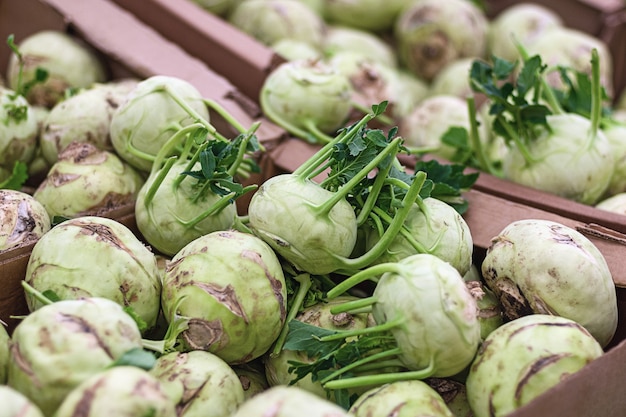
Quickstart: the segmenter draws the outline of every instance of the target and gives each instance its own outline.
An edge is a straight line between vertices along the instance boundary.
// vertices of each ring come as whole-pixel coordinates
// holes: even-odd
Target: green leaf
[[[124,306],[123,310],[132,317],[135,322],[142,333],[146,331],[148,327],[147,324],[143,318],[137,314],[131,306]]]
[[[24,184],[28,178],[28,166],[24,163],[20,161],[15,161],[12,172],[10,176],[5,180],[0,182],[0,189],[21,190]]]
[[[336,350],[345,341],[341,340],[336,340],[328,342],[323,342],[319,339],[325,336],[338,334],[339,332],[322,328],[297,320],[291,320],[288,324],[289,331],[287,335],[283,349],[288,350],[301,351],[305,352],[311,356],[324,356]]]
[[[42,292],[42,295],[52,302],[56,302],[61,301],[61,298],[52,290],[46,290]]]
[[[134,366],[143,369],[147,371],[151,370],[154,366],[157,360],[154,354],[145,350],[141,348],[134,348],[127,351],[121,356],[112,363],[109,367],[122,366]]]

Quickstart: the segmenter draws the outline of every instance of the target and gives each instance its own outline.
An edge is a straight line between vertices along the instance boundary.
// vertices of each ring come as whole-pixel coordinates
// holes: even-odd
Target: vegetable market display
[[[85,403],[85,391],[90,393],[89,415],[148,413],[152,415],[193,415],[212,410],[218,415],[252,415],[273,408],[278,415],[297,415],[305,401],[312,415],[333,412],[337,415],[355,415],[368,410],[367,400],[396,409],[407,402],[401,391],[385,399],[375,396],[409,383],[417,385],[430,400],[424,402],[446,417],[470,405],[478,416],[484,384],[467,385],[465,407],[453,408],[436,389],[426,389],[422,382],[434,384],[437,378],[452,378],[463,384],[482,359],[480,352],[496,339],[501,322],[488,331],[481,325],[479,304],[469,284],[473,260],[471,232],[462,216],[470,207],[461,194],[469,190],[478,176],[462,174],[463,166],[420,161],[407,168],[399,159],[410,154],[396,128],[380,130],[378,123],[394,108],[385,101],[368,109],[356,108],[357,118],[323,134],[325,143],[293,173],[276,176],[259,184],[243,217],[229,210],[237,197],[257,187],[241,187],[237,180],[257,169],[253,156],[263,151],[255,139],[256,125],[242,126],[234,119],[228,120],[239,135],[225,136],[212,126],[208,116],[192,108],[155,76],[156,86],[144,94],[156,93],[189,118],[184,122],[174,121],[161,128],[168,135],[153,153],[133,149],[135,134],[124,148],[133,150],[121,160],[142,164],[148,199],[136,205],[137,237],[111,220],[111,231],[101,233],[100,220],[79,233],[139,261],[129,248],[137,243],[148,265],[140,268],[164,287],[155,299],[163,315],[146,319],[131,302],[137,279],[117,285],[123,299],[111,296],[128,325],[122,333],[135,341],[122,352],[108,353],[107,364],[75,376],[71,365],[60,364],[61,379],[46,370],[43,379],[56,387],[36,405],[45,416],[71,415],[77,403]],[[317,392],[267,380],[268,386],[246,399],[235,381],[228,394],[237,397],[227,401],[223,396],[209,396],[202,406],[199,390],[186,393],[187,380],[178,385],[159,380],[158,362],[177,355],[176,366],[186,356],[205,354],[232,379],[237,366],[270,362],[282,350],[305,353],[308,360],[288,362],[287,373],[295,380],[311,378]],[[40,313],[72,302],[85,307],[105,298],[100,265],[79,265],[93,270],[78,275],[99,277],[93,294],[80,294],[71,283],[73,294],[25,280],[25,295],[43,305],[24,317],[7,343],[9,361],[24,353],[29,343],[17,338]],[[161,190],[168,190],[181,205],[162,208],[168,220],[152,221],[152,227],[161,228],[168,224],[183,225],[182,235],[205,219],[226,212],[228,220],[213,230],[201,230],[167,250],[140,227],[140,214],[168,199],[156,196]],[[601,275],[606,293],[570,290],[578,301],[613,310],[602,324],[608,330],[597,336],[585,335],[595,351],[582,365],[601,357],[615,330],[616,295],[610,274],[604,269]],[[91,328],[90,316],[80,313],[81,321],[64,312],[46,316],[44,346],[60,354],[69,347],[54,345],[65,338],[81,337],[105,343]],[[298,319],[308,308],[327,303],[334,305],[329,312],[335,321],[356,314],[369,315],[367,327],[347,330],[326,327],[322,322],[304,323]],[[505,415],[558,384],[562,376],[556,371],[533,387],[527,400],[510,405],[490,404],[496,415]],[[53,220],[53,226],[38,239],[41,243],[70,225],[97,219],[68,212]],[[26,359],[7,366],[7,385],[34,393],[23,373]],[[54,245],[62,251],[73,252],[69,244],[87,245],[59,236]],[[121,269],[117,255],[103,256],[100,248],[96,257]],[[570,239],[560,238],[551,242],[561,249],[573,246]],[[556,259],[544,250],[539,265],[548,265]],[[105,403],[110,394],[120,398],[114,411]],[[499,297],[501,288],[494,280],[483,281]],[[591,263],[602,269],[607,266],[599,253]],[[598,312],[592,307],[582,312],[581,322]],[[222,202],[214,203],[199,190],[209,190]],[[134,382],[148,388],[133,397]],[[176,241],[176,228],[160,235]],[[165,257],[166,269],[158,270],[157,256]],[[68,333],[57,341],[53,327]],[[521,316],[539,318],[539,313],[526,311]],[[509,325],[523,319],[503,316]],[[593,246],[583,235],[578,244]],[[549,307],[555,321],[562,314]],[[349,293],[350,297],[337,304],[333,301]],[[410,406],[422,410],[418,401]],[[207,108],[213,103],[200,99]]]

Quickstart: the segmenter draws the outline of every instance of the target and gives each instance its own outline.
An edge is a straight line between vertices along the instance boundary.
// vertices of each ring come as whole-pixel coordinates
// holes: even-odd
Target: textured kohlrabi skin
[[[289,173],[272,177],[264,182],[252,197],[248,209],[249,227],[278,253],[294,265],[297,269],[313,274],[325,274],[335,271],[338,265],[333,256],[349,257],[354,249],[357,238],[357,227],[356,216],[352,207],[345,199],[340,201],[332,208],[327,216],[321,216],[315,213],[314,208],[329,200],[333,193],[308,180],[303,180]]]
[[[176,94],[204,120],[209,122],[209,113],[202,96],[195,86],[189,82],[177,77],[162,75],[155,75],[139,82],[113,114],[111,119],[110,132],[112,145],[119,156],[140,171],[149,172],[152,166],[152,161],[165,142],[181,127],[193,123],[196,119],[181,107],[168,92],[163,91],[164,87],[170,88]]]
[[[266,377],[270,386],[283,385],[291,385],[299,387],[324,398],[334,399],[334,391],[324,389],[319,380],[313,381],[310,374],[292,383],[296,376],[295,372],[290,372],[290,361],[296,361],[306,363],[313,363],[317,358],[309,356],[306,352],[283,349],[278,355],[266,354],[264,360]],[[374,325],[373,317],[368,313],[353,314],[346,312],[335,314],[330,313],[331,308],[346,302],[357,300],[357,297],[345,295],[326,301],[317,303],[305,308],[296,316],[296,320],[325,329],[343,331],[361,329]]]
[[[68,394],[81,383],[90,377],[104,370],[130,349],[142,349],[142,340],[140,331],[132,317],[116,302],[103,298],[86,298],[78,300],[64,300],[46,305],[26,316],[15,328],[10,343],[10,355],[7,384],[22,393],[40,408],[44,415],[51,416]]]
[[[503,160],[503,171],[506,178],[520,184],[547,192],[585,204],[594,204],[603,196],[609,185],[614,173],[614,156],[610,143],[605,134],[599,129],[595,134],[595,138],[590,142],[591,121],[587,118],[573,113],[557,114],[547,116],[547,121],[550,131],[542,129],[536,138],[529,143],[528,149],[535,161],[528,163],[517,147],[511,147]]]
[[[2,128],[0,131],[0,170],[11,172],[16,162],[21,162],[28,164],[34,159],[37,146],[38,125],[33,108],[22,95],[16,95],[15,91],[0,86],[0,123],[2,123]],[[23,109],[25,113],[23,118],[11,115],[10,111],[12,108]]]
[[[469,227],[461,215],[451,205],[432,197],[423,200],[423,207],[414,204],[404,224],[410,235],[425,251],[451,264],[461,275],[465,275],[472,265],[473,241]],[[383,255],[377,259],[375,263],[396,262],[409,256],[420,252],[400,233],[394,239]],[[367,236],[367,246],[371,249],[380,239],[380,234],[373,228]]]
[[[584,328],[574,321],[561,317],[542,314],[533,314],[508,322],[492,332],[481,346],[469,370],[466,382],[468,399],[475,417],[499,417],[508,415],[540,395],[603,354],[602,346]]]
[[[397,57],[393,48],[379,36],[371,32],[347,26],[334,24],[328,26],[325,34],[322,49],[323,53],[327,58],[331,58],[339,53],[346,52],[353,52],[367,57],[371,60],[390,67],[397,67]]]
[[[614,336],[617,326],[618,314],[616,290],[610,270],[602,253],[585,235],[572,228],[556,222],[540,219],[524,219],[510,223],[492,240],[481,267],[486,284],[498,297],[503,307],[505,316],[509,319],[535,313],[558,315],[576,321],[588,330],[602,346],[606,346]]]
[[[244,392],[244,401],[269,388],[269,384],[266,377],[261,357],[255,361],[249,362],[244,364],[234,365],[232,367],[235,372],[238,376]]]
[[[178,417],[175,404],[167,394],[161,382],[147,371],[136,366],[116,366],[97,373],[84,381],[68,394],[54,415],[54,417],[75,417],[79,415],[85,417],[106,417],[110,416],[123,417],[149,416],[154,417]]]
[[[539,4],[523,2],[509,6],[491,20],[488,33],[488,49],[494,55],[500,58],[510,61],[514,61],[521,58],[515,42],[517,41],[527,48],[542,37],[546,31],[554,27],[559,27],[563,26],[563,20],[558,14],[548,7]]]
[[[102,217],[86,216],[68,220],[56,226],[38,240],[33,249],[26,268],[25,281],[40,292],[52,291],[61,299],[75,299],[83,297],[101,297],[109,299],[125,307],[130,307],[146,324],[149,329],[156,324],[160,306],[161,282],[156,257],[148,247],[134,235],[130,229],[118,221]],[[30,312],[39,308],[43,305],[36,297],[27,292],[26,299]]]
[[[189,319],[189,328],[182,333],[183,350],[206,350],[217,355],[231,365],[248,362],[264,354],[276,340],[286,319],[286,291],[285,280],[281,264],[275,252],[262,240],[252,234],[234,231],[221,231],[211,233],[194,240],[177,253],[168,264],[163,281],[162,306],[166,318],[172,318],[175,314]]]
[[[454,415],[438,392],[422,380],[409,380],[390,383],[372,389],[362,394],[352,405],[349,410],[355,417],[384,416],[393,416],[391,415],[418,417],[454,417]]]
[[[329,134],[333,133],[343,125],[349,116],[352,109],[351,99],[353,92],[353,88],[347,76],[338,71],[335,67],[324,61],[297,60],[284,63],[275,68],[267,77],[263,84],[260,96],[260,103],[266,116],[289,131],[293,131],[292,127],[301,130],[306,130],[310,124],[319,130]],[[263,2],[267,0],[256,0]]]
[[[447,262],[433,255],[427,254],[415,254],[398,261],[396,270],[382,275],[373,292],[376,301],[372,310],[376,322],[380,324],[403,318],[405,323],[390,330],[402,351],[399,358],[405,366],[411,370],[430,370],[428,377],[445,377],[454,375],[460,372],[471,363],[480,342],[480,324],[477,317],[477,306],[462,277],[456,269]]]
[[[423,381],[436,391],[443,399],[449,409],[455,417],[474,417],[467,397],[467,390],[463,378],[458,375],[448,378],[428,378]]]
[[[57,160],[59,155],[72,141],[88,142],[94,145],[99,149],[109,151],[113,150],[109,132],[112,114],[126,98],[126,96],[137,84],[137,80],[130,79],[114,82],[95,84],[90,88],[82,90],[57,104],[51,109],[43,122],[40,137],[40,144],[43,156],[49,164],[54,164]]]
[[[103,83],[107,77],[107,73],[103,63],[90,46],[67,33],[51,30],[41,30],[22,39],[15,39],[24,61],[22,83],[30,82],[34,79],[37,68],[42,68],[47,71],[48,76],[44,83],[36,83],[28,92],[26,97],[31,104],[44,106],[50,108],[63,99],[67,88],[86,88],[96,83]],[[16,55],[12,54],[9,60],[7,72],[8,85],[13,89],[17,89],[20,66]]]
[[[485,56],[487,44],[488,21],[484,12],[473,3],[463,0],[450,0],[443,2],[436,0],[422,0],[417,2],[413,2],[403,9],[394,23],[394,33],[397,40],[397,49],[401,62],[417,76],[430,83],[438,73],[448,64],[460,58],[469,57],[481,58]]]
[[[227,363],[216,355],[201,349],[188,352],[172,352],[159,357],[154,366],[149,372],[162,384],[163,388],[176,408],[178,417],[229,417],[244,401],[244,390],[237,374]]]
[[[194,225],[184,224],[195,219],[220,200],[221,196],[211,192],[203,198],[193,201],[198,192],[197,187],[197,180],[189,176],[184,176],[183,180],[179,182],[181,174],[187,170],[187,159],[183,162],[173,164],[163,179],[152,199],[148,204],[146,198],[150,189],[163,173],[163,168],[152,172],[139,191],[135,207],[136,223],[144,239],[154,248],[165,255],[172,256],[196,238],[212,232],[230,229],[234,224],[237,211],[235,204],[229,204],[218,212],[210,215]],[[199,162],[193,169],[200,169]]]
[[[0,408],[0,417],[44,417],[41,411],[33,402],[18,391],[6,385],[0,385],[0,404],[3,404]]]
[[[350,0],[323,0],[324,7],[322,12],[327,21],[333,24],[375,33],[381,33],[391,30],[394,22],[398,17],[404,8],[411,3],[411,0],[362,0],[358,1]]]
[[[306,417],[353,417],[353,415],[332,401],[322,398],[301,388],[283,385],[279,385],[266,390],[245,401],[231,417],[264,417],[268,416],[277,417],[301,417],[306,409]]]
[[[73,217],[99,214],[126,204],[134,204],[140,189],[144,183],[144,179],[137,170],[117,156],[114,152],[102,150],[89,142],[72,142],[59,154],[58,159],[50,168],[45,178],[33,193],[33,197],[43,205],[52,219],[56,216]]]
[[[9,357],[9,345],[10,337],[4,325],[0,322],[0,386],[6,384],[8,367]]]
[[[291,39],[304,42],[316,48],[321,46],[324,34],[325,24],[323,18],[307,5],[299,1],[294,2],[290,0],[246,0],[238,5],[233,11],[229,18],[229,22],[234,26],[264,44],[270,46],[283,39]]]
[[[31,195],[21,191],[6,189],[0,190],[0,217],[2,221],[0,224],[0,252],[24,245],[32,243],[39,239],[43,234],[50,230],[51,226],[51,220],[44,206]]]
[[[433,95],[425,98],[414,107],[399,121],[399,133],[405,140],[404,145],[410,148],[426,148],[432,155],[452,161],[458,149],[442,142],[441,137],[452,127],[458,127],[465,128],[468,132],[471,127],[467,104],[463,98],[450,94]],[[483,123],[483,116],[479,112],[476,117],[479,123],[478,131],[480,140],[485,144],[489,134],[487,123]]]

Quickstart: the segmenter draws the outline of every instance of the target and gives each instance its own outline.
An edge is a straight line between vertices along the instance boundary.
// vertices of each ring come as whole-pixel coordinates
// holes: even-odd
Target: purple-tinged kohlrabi
[[[421,417],[454,417],[454,415],[438,392],[422,380],[397,381],[370,389],[357,398],[348,411],[356,417],[403,415]]]
[[[98,417],[113,416],[124,417],[139,416],[162,417],[176,417],[181,415],[176,412],[175,405],[167,394],[163,385],[158,379],[147,371],[135,366],[114,366],[91,376],[69,392],[55,413],[53,417],[74,417],[78,415],[85,417]]]
[[[437,0],[423,0],[415,2],[411,2],[402,10],[394,24],[394,32],[397,42],[398,54],[402,63],[420,78],[430,83],[441,69],[454,60],[465,57],[482,57],[486,54],[488,21],[483,11],[475,3],[464,0],[448,0],[444,2]]]
[[[63,300],[48,304],[29,314],[15,327],[10,344],[10,358],[8,370],[8,385],[25,395],[40,408],[44,415],[51,416],[71,391],[88,378],[103,371],[130,350],[142,348],[141,333],[134,319],[116,302],[103,298],[86,298],[78,300]]]
[[[143,177],[132,166],[121,159],[114,152],[102,150],[88,142],[72,142],[59,154],[58,159],[50,168],[46,176],[34,192],[33,197],[43,205],[52,219],[56,216],[73,217],[98,214],[126,204],[133,204],[144,182]]]
[[[109,132],[112,114],[126,98],[127,94],[135,87],[137,81],[130,79],[106,83],[96,84],[90,88],[81,90],[56,104],[49,112],[44,120],[40,137],[40,145],[44,158],[51,164],[56,162],[60,153],[72,142],[89,142],[101,150],[114,151]]]
[[[286,287],[282,267],[276,254],[263,240],[251,234],[232,230],[213,232],[195,239],[178,252],[168,264],[163,281],[163,289],[161,299],[164,314],[171,323],[178,318],[187,322],[187,327],[178,337],[181,342],[180,350],[206,350],[215,354],[230,364],[246,363],[264,354],[271,346],[279,334],[286,318]]]
[[[42,293],[51,290],[59,299],[74,299],[88,297],[101,297],[109,299],[126,308],[132,309],[134,313],[145,322],[146,330],[154,326],[159,312],[161,287],[160,276],[155,256],[148,247],[136,237],[130,229],[120,222],[102,217],[86,216],[67,220],[54,227],[40,238],[33,248],[26,268],[25,281],[36,290]],[[42,301],[36,296],[27,291],[26,300],[30,311],[34,311],[42,307]]]
[[[602,253],[585,235],[573,228],[556,222],[538,219],[526,219],[512,222],[493,238],[481,267],[486,284],[500,300],[506,319],[512,319],[531,314],[550,314],[574,320],[584,326],[604,347],[610,342],[616,332],[618,316],[616,289],[610,270]]]
[[[161,384],[165,393],[169,396],[171,402],[176,405],[177,417],[229,417],[244,401],[244,391],[238,376],[232,368],[223,360],[216,355],[203,350],[194,350],[189,352],[173,352],[160,356],[153,367],[149,371]]]
[[[512,413],[556,385],[602,355],[603,349],[594,337],[583,327],[574,321],[566,318],[544,314],[535,314],[518,318],[502,325],[491,333],[481,346],[469,369],[466,384],[468,400],[475,417],[502,417]]]
[[[51,220],[44,206],[31,195],[21,191],[6,189],[0,189],[0,217],[2,221],[0,225],[0,252],[37,241],[42,235],[50,230],[51,226]]]

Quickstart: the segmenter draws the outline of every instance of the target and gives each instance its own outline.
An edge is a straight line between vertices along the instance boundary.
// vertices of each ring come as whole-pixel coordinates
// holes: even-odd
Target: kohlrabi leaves
[[[38,66],[35,70],[34,77],[26,83],[22,83],[22,77],[24,62],[24,58],[15,42],[13,34],[10,34],[7,39],[7,43],[12,52],[15,54],[18,60],[19,70],[17,86],[15,90],[15,96],[21,95],[26,96],[30,89],[36,84],[45,82],[49,76],[48,71]],[[21,115],[22,110],[15,109],[16,114]]]
[[[579,114],[587,118],[591,118],[591,114],[593,91],[593,87],[591,77],[586,73],[581,71],[577,71],[569,67],[558,66],[558,69],[560,77],[564,85],[563,89],[554,89],[555,95],[564,111]],[[601,97],[604,102],[608,102],[609,98],[605,88],[601,86]],[[608,117],[610,114],[610,108],[604,107],[602,111],[603,117]]]
[[[154,366],[156,362],[156,358],[154,354],[143,349],[139,348],[133,348],[126,352],[112,363],[109,367],[120,366],[134,366],[142,369],[147,371],[151,370]]]
[[[553,112],[549,108],[540,102],[542,77],[546,67],[541,60],[541,56],[535,55],[525,60],[519,72],[515,74],[517,66],[513,63],[494,56],[492,64],[481,60],[473,61],[470,71],[470,83],[473,90],[486,95],[490,102],[489,113],[494,116],[493,129],[496,134],[502,136],[508,144],[512,141],[520,141],[524,143],[534,139],[538,127],[549,129],[545,118]]]
[[[330,330],[311,325],[298,320],[293,320],[288,323],[289,331],[283,348],[287,350],[300,351],[306,352],[312,356],[318,356],[323,357],[337,349],[343,342],[342,340],[335,340],[328,342],[321,342],[320,339],[325,336],[334,335],[339,332]]]
[[[0,182],[0,189],[20,190],[28,178],[28,168],[26,164],[20,161],[16,161],[13,167],[11,175],[5,180]]]

